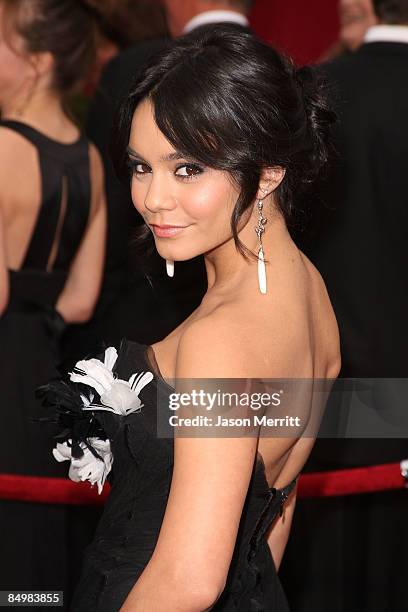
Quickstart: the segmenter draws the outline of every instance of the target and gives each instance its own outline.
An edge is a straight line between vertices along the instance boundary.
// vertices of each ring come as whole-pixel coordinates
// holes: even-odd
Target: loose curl
[[[150,99],[154,109],[154,116],[158,127],[174,148],[187,158],[193,158],[209,167],[228,172],[238,188],[240,193],[231,217],[231,228],[237,250],[245,257],[258,257],[239,240],[237,227],[242,214],[252,205],[257,193],[262,170],[268,167],[283,167],[286,171],[284,179],[275,192],[277,205],[288,225],[295,219],[298,196],[313,184],[329,157],[331,127],[337,118],[329,108],[323,86],[312,68],[296,69],[292,62],[254,36],[229,23],[201,27],[169,44],[164,50],[152,57],[136,77],[120,109],[112,143],[112,155],[118,176],[129,182],[126,153],[134,111],[142,100]],[[145,239],[152,236],[149,228],[145,226],[139,235],[146,249]]]

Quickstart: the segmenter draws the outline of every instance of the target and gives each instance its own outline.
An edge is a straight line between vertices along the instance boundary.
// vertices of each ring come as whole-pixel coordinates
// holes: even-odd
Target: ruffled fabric
[[[141,410],[143,406],[139,396],[143,388],[153,380],[154,376],[150,371],[132,374],[128,380],[123,380],[117,377],[115,370],[118,354],[114,347],[108,347],[104,353],[103,360],[96,358],[78,361],[69,376],[69,381],[57,380],[38,388],[36,394],[45,409],[52,411],[51,415],[32,419],[39,423],[53,423],[59,432],[53,437],[57,442],[52,454],[58,462],[70,461],[69,478],[75,482],[87,480],[93,485],[97,484],[99,495],[112,467],[113,457],[110,442],[115,436],[122,423],[124,417]]]

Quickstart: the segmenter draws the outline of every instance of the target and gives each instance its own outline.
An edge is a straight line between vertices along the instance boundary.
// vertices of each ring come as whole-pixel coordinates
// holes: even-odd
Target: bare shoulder
[[[218,377],[223,378],[247,376],[247,361],[245,357],[244,340],[242,336],[236,333],[236,326],[229,325],[225,310],[220,308],[217,311],[190,324],[183,333],[178,342],[175,373],[177,378],[212,377]]]
[[[288,375],[288,368],[293,367],[293,355],[303,349],[302,339],[305,335],[300,333],[295,323],[288,325],[284,306],[273,297],[266,304],[255,297],[250,300],[241,300],[222,305],[215,312],[192,323],[185,329],[178,343],[176,362],[176,378],[212,377],[217,378],[273,377]]]
[[[39,171],[38,158],[38,154],[35,146],[22,136],[2,125],[0,128],[0,193],[3,201],[14,201],[20,198],[22,202],[29,202],[33,189],[38,190]]]
[[[4,126],[0,126],[0,157],[1,167],[3,170],[12,168],[16,165],[15,156],[18,155],[25,154],[31,151],[34,155],[36,152],[35,146],[18,133]]]

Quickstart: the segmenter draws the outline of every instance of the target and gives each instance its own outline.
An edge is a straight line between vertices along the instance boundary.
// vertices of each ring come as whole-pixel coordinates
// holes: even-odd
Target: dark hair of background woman
[[[163,10],[156,4],[152,4],[145,0],[129,0],[119,3],[115,0],[0,0],[1,5],[5,8],[6,28],[4,33],[7,39],[8,30],[14,30],[23,38],[27,53],[51,52],[55,62],[53,88],[64,96],[77,92],[87,80],[95,64],[96,52],[100,33],[122,47],[136,41],[158,37],[166,32]]]
[[[7,38],[9,28],[17,32],[23,39],[26,52],[31,53],[51,52],[55,63],[53,74],[53,88],[62,95],[69,95],[77,91],[87,78],[95,60],[98,28],[96,12],[85,1],[75,0],[0,0],[5,9],[6,25],[5,34]]]
[[[245,257],[257,257],[238,239],[237,224],[243,212],[249,208],[255,199],[262,168],[280,166],[286,169],[285,177],[276,192],[278,205],[288,225],[296,218],[297,197],[313,182],[328,159],[330,146],[330,129],[336,118],[328,106],[322,85],[311,68],[296,69],[292,62],[251,34],[227,23],[201,27],[169,44],[167,48],[153,57],[137,76],[119,112],[118,123],[113,132],[112,155],[118,176],[129,182],[126,153],[134,111],[140,102],[148,97],[152,102],[157,126],[176,150],[188,159],[212,168],[228,172],[241,192],[231,218],[231,228],[237,249]],[[142,226],[138,236],[146,251],[148,237],[152,247],[151,232],[147,226]]]

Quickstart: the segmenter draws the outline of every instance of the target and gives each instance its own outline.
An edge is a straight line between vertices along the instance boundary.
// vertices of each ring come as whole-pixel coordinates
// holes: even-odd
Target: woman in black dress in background
[[[334,379],[340,368],[338,330],[326,289],[318,272],[292,242],[287,226],[304,185],[311,182],[326,161],[328,130],[333,118],[310,68],[298,70],[258,39],[227,24],[197,29],[152,59],[138,76],[123,106],[119,128],[117,166],[130,168],[133,201],[146,223],[146,236],[154,235],[155,246],[166,263],[169,274],[177,273],[177,262],[204,254],[209,287],[199,307],[165,339],[150,346],[123,340],[118,353],[111,346],[101,358],[79,361],[68,383],[53,383],[43,390],[45,403],[54,407],[66,428],[66,440],[56,448],[61,457],[71,460],[71,478],[97,482],[100,490],[107,476],[112,487],[92,544],[87,549],[72,607],[73,612],[205,611],[288,611],[288,607],[277,574],[288,536],[295,500],[296,480],[313,446],[313,436],[301,437],[307,423],[317,418],[310,393],[299,394],[297,406],[284,406],[303,417],[297,435],[278,436],[259,429],[254,437],[210,437],[193,431],[190,437],[157,434],[172,392],[185,391],[190,379],[266,379]]]
[[[50,433],[29,420],[39,412],[34,390],[55,375],[59,356],[59,338],[66,324],[87,321],[91,316],[99,293],[103,267],[106,223],[102,165],[95,147],[84,138],[64,110],[65,97],[80,86],[93,62],[95,42],[95,24],[87,10],[76,0],[1,0],[0,8],[0,227],[0,473],[15,476],[66,477],[66,466],[50,460],[51,444]],[[66,590],[68,586],[67,550],[69,537],[71,507],[25,501],[0,499],[0,590]]]

